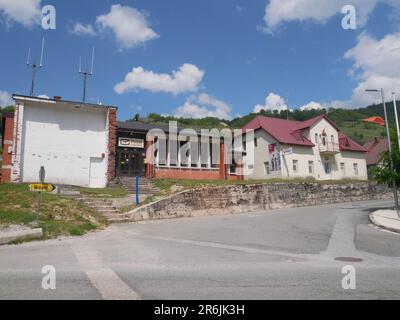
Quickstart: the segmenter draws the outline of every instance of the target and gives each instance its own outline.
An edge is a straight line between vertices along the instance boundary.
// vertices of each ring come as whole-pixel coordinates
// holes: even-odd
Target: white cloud
[[[0,91],[0,107],[4,107],[13,104],[12,96],[7,92],[4,91]]]
[[[312,101],[312,102],[309,103],[301,107],[300,110],[303,111],[319,110],[323,109],[323,107],[320,103]]]
[[[120,48],[128,49],[144,43],[160,36],[150,28],[146,15],[132,7],[119,5],[112,5],[109,13],[97,17],[96,22],[101,30],[110,30],[114,33],[118,43],[122,47]]]
[[[5,20],[8,25],[16,22],[21,24],[27,27],[30,27],[36,24],[39,24],[41,15],[41,0],[0,0],[0,12],[5,18]]]
[[[397,70],[400,70],[400,33],[390,34],[379,40],[375,39],[365,33],[359,36],[357,45],[346,53],[344,57],[354,61],[350,74],[360,81],[358,85],[354,90],[351,103],[353,107],[361,107],[373,103],[377,103],[381,101],[380,95],[375,94],[369,94],[364,91],[367,89],[376,89],[385,88],[388,99],[391,92],[396,91],[400,94],[400,75]]]
[[[255,106],[254,111],[256,113],[258,113],[263,110],[268,111],[275,111],[273,110],[283,111],[288,109],[288,107],[284,99],[280,96],[272,92],[267,96],[265,101],[265,105],[261,105],[259,104]]]
[[[72,34],[81,35],[92,35],[92,36],[96,35],[96,32],[91,24],[84,24],[80,22],[77,22],[70,31]]]
[[[245,9],[241,6],[238,5],[235,7],[237,12],[242,13],[244,10]]]
[[[177,71],[173,71],[172,75],[155,73],[152,71],[145,70],[141,67],[135,68],[125,76],[125,80],[114,87],[114,89],[119,95],[131,90],[148,90],[152,92],[162,92],[171,93],[175,95],[187,92],[194,92],[198,90],[198,86],[204,77],[205,72],[201,70],[193,64],[183,64]]]
[[[200,119],[198,118],[213,117],[218,118],[222,120],[227,120],[231,119],[230,113],[232,108],[225,102],[217,99],[207,94],[202,94],[197,96],[193,96],[188,99],[183,106],[180,106],[175,112],[176,117]]]
[[[348,5],[354,5],[357,10],[357,15],[358,25],[364,25],[367,21],[369,16],[379,2],[386,3],[396,8],[400,6],[399,1],[395,0],[311,0],[270,0],[266,7],[264,19],[268,30],[272,31],[284,22],[299,21],[311,20],[317,23],[325,23],[334,16],[341,13],[343,6]]]

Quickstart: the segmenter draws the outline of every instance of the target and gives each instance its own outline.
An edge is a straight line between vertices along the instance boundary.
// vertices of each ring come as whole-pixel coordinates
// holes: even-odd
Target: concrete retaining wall
[[[265,185],[243,185],[220,187],[210,187],[185,191],[129,212],[131,221],[140,221],[210,215],[229,214],[286,208],[320,205],[347,202],[391,198],[391,191],[385,187],[371,183],[362,183],[330,185],[303,183],[281,183]]]

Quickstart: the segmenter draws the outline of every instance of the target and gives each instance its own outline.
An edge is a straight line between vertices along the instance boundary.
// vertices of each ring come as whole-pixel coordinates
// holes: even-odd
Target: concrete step
[[[112,223],[123,223],[130,222],[130,216],[122,214],[106,214],[104,215],[107,219],[107,220],[111,222]]]

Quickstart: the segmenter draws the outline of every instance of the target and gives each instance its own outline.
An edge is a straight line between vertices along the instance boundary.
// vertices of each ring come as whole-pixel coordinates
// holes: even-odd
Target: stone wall
[[[185,191],[129,212],[131,221],[139,221],[198,216],[243,213],[285,208],[289,208],[358,201],[391,198],[391,191],[385,187],[371,183],[339,184],[335,185],[302,183],[278,183],[280,184],[256,185],[243,185],[220,187],[210,187]]]

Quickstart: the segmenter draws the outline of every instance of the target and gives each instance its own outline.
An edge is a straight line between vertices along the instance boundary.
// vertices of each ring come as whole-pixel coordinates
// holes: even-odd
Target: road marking
[[[356,252],[355,243],[354,245],[355,237],[356,217],[356,212],[352,211],[348,209],[338,209],[334,211],[337,216],[337,220],[332,232],[329,243],[325,253],[340,254],[351,253]],[[351,208],[354,210],[355,208]]]
[[[126,231],[130,234],[139,237],[147,239],[151,239],[155,240],[172,242],[176,243],[193,245],[203,247],[207,247],[219,249],[223,249],[248,253],[253,254],[264,254],[277,256],[285,258],[289,258],[294,259],[297,261],[305,261],[304,255],[300,254],[293,254],[284,252],[280,252],[271,250],[266,250],[246,247],[217,243],[192,240],[181,239],[177,238],[161,237],[157,236],[148,236],[142,235],[136,232]]]
[[[105,266],[102,260],[94,250],[81,245],[74,245],[73,250],[81,266],[92,284],[99,292],[105,300],[140,300],[139,295],[134,291],[123,281],[119,277],[113,270]]]

